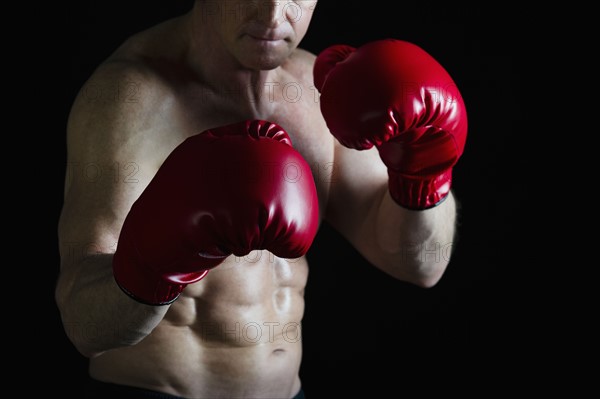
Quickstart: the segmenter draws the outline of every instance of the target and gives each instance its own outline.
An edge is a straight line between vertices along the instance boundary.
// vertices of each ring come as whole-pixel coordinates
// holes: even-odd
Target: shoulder
[[[156,75],[151,70],[136,62],[120,60],[111,60],[100,65],[83,85],[76,96],[69,114],[67,124],[67,139],[72,143],[94,146],[102,142],[109,142],[114,135],[124,136],[138,129],[140,123],[153,115],[154,109],[158,106],[157,102],[166,101],[160,97],[165,91]]]
[[[102,112],[117,111],[121,109],[135,109],[150,103],[154,97],[165,92],[167,88],[161,81],[160,76],[148,65],[133,59],[109,59],[99,66],[83,84],[75,99],[71,113],[90,112]]]
[[[134,117],[143,113],[152,113],[154,107],[159,107],[161,102],[168,101],[173,90],[168,78],[156,59],[160,59],[161,48],[157,48],[156,31],[162,31],[167,30],[164,23],[132,36],[123,42],[105,61],[100,64],[83,84],[75,98],[70,113],[70,120],[75,122],[80,118],[91,118],[110,115],[117,116],[122,113]],[[120,119],[110,118],[112,122]]]
[[[304,49],[298,48],[294,52],[284,67],[290,74],[306,84],[313,85],[313,69],[316,58],[316,55]]]
[[[69,132],[80,131],[91,133],[99,129],[104,132],[109,132],[114,129],[122,131],[134,128],[133,123],[140,123],[145,120],[149,120],[163,104],[169,100],[172,90],[162,76],[151,66],[133,57],[127,57],[113,56],[101,64],[82,85],[74,100],[69,114],[67,127]]]
[[[115,111],[121,108],[135,108],[153,101],[153,97],[162,94],[168,88],[160,74],[159,70],[153,61],[154,56],[149,48],[148,32],[142,32],[132,36],[126,40],[105,60],[96,68],[88,79],[84,82],[75,99],[72,112],[85,111]]]

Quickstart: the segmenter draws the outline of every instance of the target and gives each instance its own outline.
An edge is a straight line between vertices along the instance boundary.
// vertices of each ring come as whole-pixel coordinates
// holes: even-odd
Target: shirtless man
[[[390,52],[389,64],[423,56],[416,48],[400,46],[400,57],[391,41],[368,48],[345,70],[335,64],[352,55],[354,48],[336,46],[317,57],[297,47],[308,28],[317,1],[196,0],[189,12],[128,38],[89,78],[74,102],[67,127],[69,170],[59,228],[61,268],[55,294],[67,335],[79,352],[89,358],[90,385],[86,396],[217,398],[303,398],[299,373],[302,356],[301,325],[309,266],[303,256],[320,222],[326,220],[346,238],[370,263],[397,279],[425,287],[436,285],[446,269],[450,256],[426,257],[420,252],[450,245],[455,231],[456,205],[450,188],[451,169],[462,152],[467,129],[463,101],[437,101],[406,111],[407,97],[428,92],[412,86],[424,82],[421,72],[429,73],[436,82],[448,78],[430,58],[416,70],[409,65],[405,71],[410,87],[399,96],[389,92],[385,67],[355,85],[349,80],[369,72],[364,59]],[[300,211],[286,216],[308,226],[285,243],[287,252],[256,245],[247,253],[214,244],[184,284],[171,281],[166,290],[157,289],[156,275],[169,272],[170,265],[159,262],[167,247],[178,247],[177,236],[169,222],[187,211],[169,198],[188,198],[190,192],[164,192],[182,188],[170,182],[177,176],[192,181],[199,175],[169,159],[181,157],[181,146],[200,133],[232,128],[246,132],[249,126],[245,121],[269,121],[289,135],[292,144],[278,147],[293,157],[292,146],[311,167],[315,190],[313,199],[309,184],[295,194],[273,199],[282,211],[297,206]],[[228,203],[229,198],[202,185],[191,193],[199,202]],[[352,105],[353,89],[370,103],[390,102],[374,113]],[[415,123],[437,120],[443,127],[401,125],[404,111],[422,116]],[[251,226],[215,224],[229,236],[243,235]],[[198,158],[236,162],[226,151],[215,153],[212,149]],[[385,145],[392,121],[405,138]],[[91,94],[108,87],[118,88],[118,96],[104,97]],[[241,177],[242,195],[255,188]],[[197,235],[215,243],[205,228]],[[377,137],[354,136],[368,134],[377,130]],[[443,104],[434,110],[425,109],[432,104]],[[318,213],[310,211],[317,201]]]

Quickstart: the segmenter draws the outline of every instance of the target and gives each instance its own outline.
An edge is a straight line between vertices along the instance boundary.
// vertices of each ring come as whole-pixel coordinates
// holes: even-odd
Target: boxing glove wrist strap
[[[430,209],[439,205],[445,200],[450,191],[452,176],[452,170],[450,169],[440,175],[430,178],[418,177],[407,175],[388,169],[390,195],[398,205],[411,210],[423,210]]]
[[[187,273],[179,279],[175,276],[171,276],[167,277],[159,274],[152,269],[144,266],[134,257],[127,256],[127,252],[118,251],[114,254],[113,261],[113,275],[118,286],[129,296],[138,302],[148,305],[157,306],[168,305],[175,301],[186,286],[191,283],[199,281],[206,276],[209,270],[204,270],[194,273]]]
[[[174,302],[179,296],[186,285],[182,284],[173,285],[163,280],[158,279],[153,281],[154,284],[149,284],[146,280],[144,286],[137,287],[142,289],[141,291],[138,289],[135,295],[116,280],[116,276],[114,277],[121,290],[133,299],[143,304],[154,306],[159,306],[168,305]]]

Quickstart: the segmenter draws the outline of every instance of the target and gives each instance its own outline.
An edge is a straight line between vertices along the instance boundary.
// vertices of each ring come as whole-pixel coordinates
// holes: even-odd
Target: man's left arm
[[[333,184],[331,204],[328,211],[332,223],[369,261],[392,276],[425,287],[433,286],[439,281],[449,262],[456,225],[456,203],[451,191],[453,168],[463,153],[467,134],[467,115],[464,102],[450,75],[431,55],[412,43],[393,39],[370,42],[358,48],[345,45],[336,45],[326,49],[317,57],[314,67],[314,82],[320,93],[320,108],[327,125],[337,142],[334,156],[338,182]]]

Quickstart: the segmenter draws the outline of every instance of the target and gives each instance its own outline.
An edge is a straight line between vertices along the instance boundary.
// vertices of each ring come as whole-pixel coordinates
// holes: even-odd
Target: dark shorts
[[[88,377],[88,381],[86,385],[84,399],[97,399],[116,398],[139,399],[153,398],[156,399],[186,399],[181,397],[155,391],[148,390],[140,388],[102,382]],[[305,399],[302,389],[292,398],[295,399]]]

